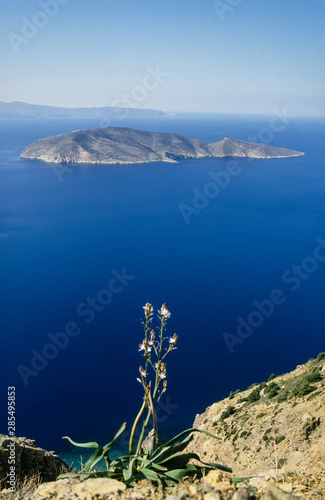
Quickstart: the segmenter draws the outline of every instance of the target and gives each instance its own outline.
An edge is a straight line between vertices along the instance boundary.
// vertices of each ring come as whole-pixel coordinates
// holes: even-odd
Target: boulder
[[[10,469],[9,458],[14,458],[15,462],[14,466],[16,479],[21,482],[27,477],[38,475],[40,482],[54,481],[61,472],[69,472],[70,470],[66,462],[62,460],[52,451],[46,451],[38,447],[35,441],[22,437],[11,437],[0,434],[0,488],[8,488],[7,479]]]

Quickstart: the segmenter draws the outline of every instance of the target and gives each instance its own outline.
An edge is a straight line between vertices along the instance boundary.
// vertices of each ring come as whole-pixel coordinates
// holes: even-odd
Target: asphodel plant
[[[144,307],[145,319],[143,323],[144,333],[144,337],[143,341],[139,346],[139,351],[143,351],[144,363],[144,367],[140,366],[139,371],[141,377],[136,380],[140,382],[144,390],[143,403],[133,425],[130,437],[129,446],[129,454],[133,455],[134,439],[136,430],[143,416],[145,415],[136,449],[136,454],[139,454],[150,418],[151,416],[153,420],[152,447],[151,452],[157,448],[158,442],[158,438],[157,421],[155,409],[161,398],[167,388],[167,366],[164,360],[171,351],[175,349],[178,337],[176,333],[168,339],[168,346],[163,349],[163,345],[167,339],[165,336],[166,323],[170,316],[170,314],[165,303],[158,312],[159,330],[157,337],[154,329],[151,329],[151,325],[153,316],[153,306],[148,302]],[[150,380],[149,371],[152,370],[154,375],[153,380]]]
[[[231,472],[230,468],[219,464],[202,462],[198,455],[194,453],[183,453],[196,432],[202,433],[215,439],[221,439],[206,431],[199,429],[187,429],[166,443],[162,444],[158,434],[156,412],[156,408],[162,396],[167,391],[167,370],[166,357],[171,351],[175,350],[178,338],[176,333],[171,337],[166,336],[166,324],[171,315],[166,304],[162,305],[157,315],[158,325],[157,332],[152,328],[153,314],[153,307],[149,302],[144,307],[144,319],[142,323],[144,331],[144,338],[139,347],[145,362],[139,368],[139,376],[136,380],[143,386],[143,399],[142,404],[131,429],[128,450],[128,455],[121,456],[113,460],[108,456],[111,448],[125,429],[126,423],[122,425],[110,443],[102,447],[95,442],[83,443],[76,443],[71,438],[66,437],[73,445],[88,448],[97,448],[84,466],[84,472],[60,475],[59,478],[68,477],[87,473],[93,477],[111,477],[124,482],[128,485],[134,485],[135,481],[144,478],[156,481],[160,484],[165,485],[171,482],[178,482],[183,476],[200,477],[209,470],[220,469],[224,471]],[[94,467],[102,458],[105,463],[105,470],[94,471]],[[150,439],[144,440],[148,426],[152,419],[153,427],[149,434]],[[202,466],[189,463],[192,459],[200,462]]]

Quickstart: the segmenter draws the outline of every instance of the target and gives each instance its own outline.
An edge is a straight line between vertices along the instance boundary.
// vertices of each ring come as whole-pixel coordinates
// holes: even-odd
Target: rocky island
[[[25,148],[21,154],[21,158],[37,159],[52,163],[75,164],[73,163],[110,164],[145,163],[160,161],[169,162],[177,162],[184,159],[192,159],[212,157],[268,158],[280,158],[302,156],[303,152],[261,144],[257,144],[234,139],[226,138],[220,141],[212,143],[171,133],[158,133],[141,131],[129,128],[112,127],[89,130],[78,130],[67,134],[63,134],[37,140]]]

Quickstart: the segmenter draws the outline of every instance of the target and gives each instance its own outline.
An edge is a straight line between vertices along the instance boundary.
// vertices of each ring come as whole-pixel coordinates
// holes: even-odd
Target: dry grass
[[[16,482],[16,488],[15,492],[11,492],[3,489],[3,492],[0,492],[0,500],[5,499],[9,500],[14,499],[21,495],[29,495],[33,494],[41,482],[40,472],[38,471],[33,474],[34,475],[24,477],[21,481],[19,478]]]

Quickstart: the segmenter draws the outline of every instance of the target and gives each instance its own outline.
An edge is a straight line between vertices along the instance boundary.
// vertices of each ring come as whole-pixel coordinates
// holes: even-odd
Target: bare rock
[[[219,494],[218,492],[212,491],[213,492],[209,492],[204,495],[204,500],[222,500],[220,495]]]
[[[262,496],[262,500],[297,500],[297,496],[285,492],[279,488],[276,487],[272,485],[270,485],[267,490],[266,493]]]
[[[157,448],[163,444],[164,444],[164,439],[160,436],[159,435],[155,436],[154,429],[152,429],[148,434],[148,435],[144,441],[143,440],[142,447],[143,449],[147,449],[149,451],[149,455],[151,455]]]
[[[238,489],[233,496],[232,500],[249,500],[250,495],[248,489],[246,488],[240,488],[242,489]]]
[[[105,498],[105,495],[109,495],[116,494],[125,490],[127,485],[114,479],[108,478],[97,478],[95,479],[88,479],[82,482],[78,481],[78,482],[64,479],[40,485],[35,492],[33,496],[33,500],[44,500],[50,498],[72,500],[78,498],[86,500],[90,500],[100,498]]]
[[[53,451],[46,451],[37,446],[35,441],[21,437],[11,437],[4,435],[0,435],[0,485],[3,489],[7,486],[6,481],[10,469],[9,460],[11,456],[15,461],[14,465],[15,469],[16,480],[22,481],[27,477],[38,475],[40,482],[54,481],[61,472],[68,472],[69,468],[65,461],[61,460]]]

